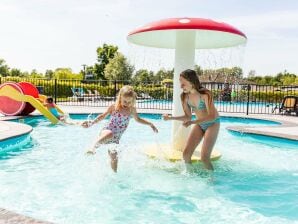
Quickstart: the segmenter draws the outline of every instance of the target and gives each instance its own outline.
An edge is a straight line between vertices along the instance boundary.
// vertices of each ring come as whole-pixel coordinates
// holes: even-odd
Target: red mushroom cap
[[[196,18],[171,18],[162,20],[148,24],[129,33],[127,38],[129,42],[139,45],[142,45],[150,47],[169,48],[176,48],[176,36],[177,32],[195,32],[196,37],[195,38],[195,48],[200,49],[219,48],[236,46],[242,44],[246,43],[247,38],[244,33],[239,30],[228,24],[214,21],[210,19]]]

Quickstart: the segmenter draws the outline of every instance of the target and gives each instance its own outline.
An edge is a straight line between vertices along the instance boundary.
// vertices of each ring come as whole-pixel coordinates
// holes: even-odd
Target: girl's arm
[[[87,128],[104,119],[110,114],[111,114],[114,109],[114,105],[110,105],[112,106],[109,106],[107,110],[103,113],[99,115],[92,121],[84,121],[82,124],[82,126]]]
[[[167,121],[168,120],[172,120],[185,121],[183,122],[191,120],[192,115],[191,110],[185,99],[182,103],[183,109],[185,114],[182,116],[174,116],[176,117],[169,115],[165,114],[164,116],[163,114],[163,119]]]
[[[43,105],[45,107],[48,109],[50,108],[49,103],[44,102]]]
[[[146,120],[139,117],[135,108],[133,108],[132,113],[133,116],[135,120],[139,123],[147,125],[151,127],[153,131],[157,133],[158,131],[158,130],[154,125],[154,124]]]

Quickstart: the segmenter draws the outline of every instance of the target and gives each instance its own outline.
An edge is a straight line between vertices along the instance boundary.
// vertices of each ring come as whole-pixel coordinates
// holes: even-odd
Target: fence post
[[[114,100],[116,100],[117,91],[117,87],[116,84],[117,86],[117,82],[115,79],[114,82]]]
[[[57,102],[57,79],[55,79],[54,82],[54,101],[56,105]]]
[[[249,113],[249,107],[250,95],[250,91],[251,87],[250,84],[248,84],[247,89],[247,108],[246,115],[250,114]]]

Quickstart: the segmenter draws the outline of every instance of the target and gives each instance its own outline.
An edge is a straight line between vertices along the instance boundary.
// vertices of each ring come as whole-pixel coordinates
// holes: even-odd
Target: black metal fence
[[[55,102],[61,105],[82,106],[107,107],[115,101],[119,89],[124,85],[132,85],[137,94],[137,108],[148,109],[168,110],[172,109],[173,88],[170,84],[156,83],[145,83],[137,84],[130,81],[106,81],[90,80],[86,81],[82,80],[40,79],[33,79],[14,77],[0,77],[0,84],[10,81],[19,82],[23,81],[32,83],[36,86],[41,94],[52,96],[55,100]],[[226,83],[201,83],[212,92],[216,108],[221,112],[253,114],[277,114],[284,113],[298,115],[298,86],[280,86],[260,85],[248,84]],[[292,101],[284,102],[288,96],[293,96]]]

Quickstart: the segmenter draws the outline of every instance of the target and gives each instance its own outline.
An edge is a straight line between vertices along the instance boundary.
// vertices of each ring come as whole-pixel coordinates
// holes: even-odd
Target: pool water
[[[222,153],[222,158],[214,163],[215,171],[212,176],[202,170],[201,164],[195,164],[192,172],[186,172],[182,162],[174,163],[161,160],[153,160],[148,158],[141,152],[145,145],[159,145],[170,142],[171,123],[162,121],[159,115],[140,115],[156,124],[160,133],[154,134],[151,129],[132,120],[121,140],[118,173],[113,173],[109,165],[108,146],[104,146],[93,156],[89,156],[84,153],[107,120],[87,129],[78,126],[52,125],[42,117],[30,119],[26,119],[26,123],[34,127],[30,141],[18,148],[0,152],[0,207],[15,211],[32,217],[57,223],[247,223],[298,223],[298,153],[297,142],[250,135],[241,135],[227,131],[225,127],[233,125],[279,125],[274,122],[235,118],[222,118],[220,135],[215,147]],[[71,117],[75,119],[86,119],[85,115]]]

